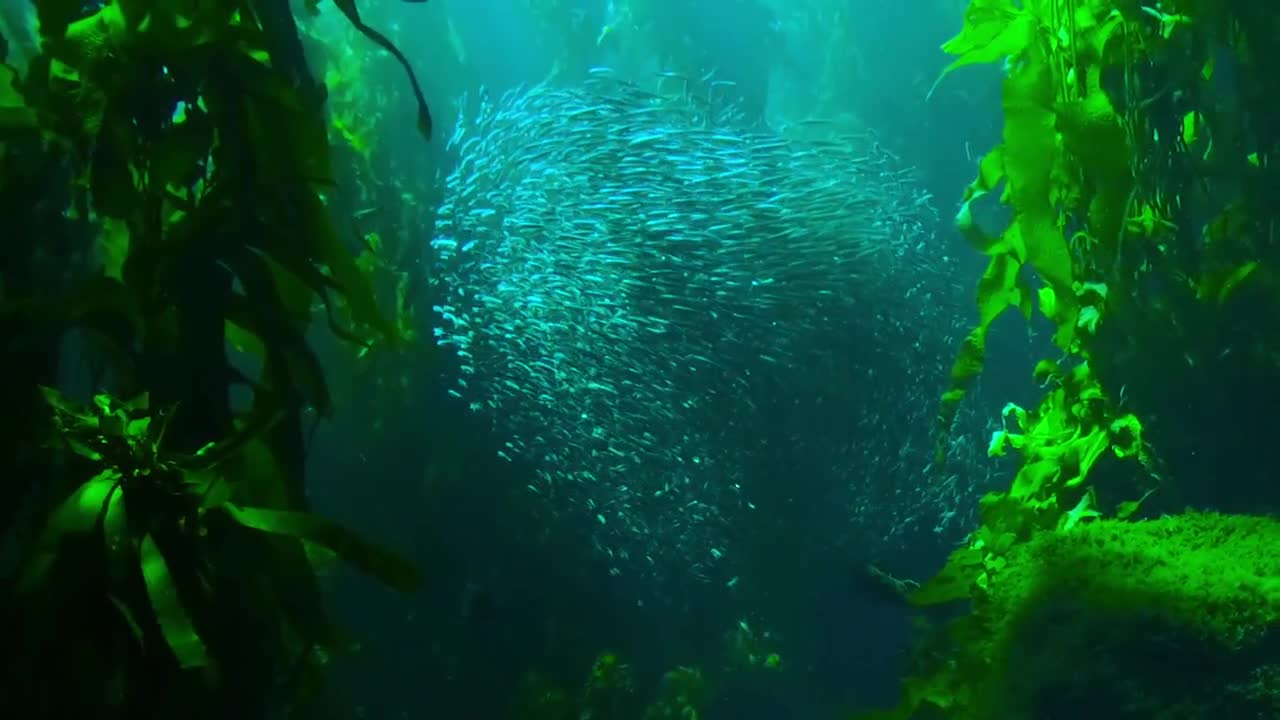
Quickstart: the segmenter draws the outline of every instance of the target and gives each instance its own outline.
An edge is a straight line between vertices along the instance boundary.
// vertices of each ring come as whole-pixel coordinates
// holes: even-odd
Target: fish
[[[708,80],[661,72],[650,89],[606,67],[595,67],[577,83],[525,85],[463,101],[451,141],[458,158],[443,176],[443,198],[427,248],[435,342],[457,354],[456,379],[448,390],[508,441],[499,453],[531,465],[530,497],[589,523],[596,547],[623,577],[678,572],[721,585],[741,574],[730,531],[736,519],[758,508],[740,448],[751,445],[771,407],[765,389],[782,382],[799,393],[814,378],[842,378],[866,388],[838,402],[859,408],[871,398],[886,408],[907,402],[896,387],[850,371],[847,348],[825,340],[834,332],[851,333],[928,356],[928,369],[943,385],[954,350],[943,337],[964,337],[967,315],[942,298],[911,290],[913,286],[956,288],[946,294],[970,302],[934,232],[938,216],[915,173],[868,132],[850,132],[835,121],[808,122],[798,135],[750,120]],[[833,477],[855,487],[854,459],[872,453],[830,427],[820,439],[829,443]],[[935,388],[911,380],[918,426],[928,428]],[[895,512],[881,518],[851,506],[851,512],[905,529],[908,522]],[[865,460],[886,468],[905,467],[895,451]],[[819,440],[797,433],[796,452],[811,452]],[[908,463],[921,465],[930,445],[921,438]],[[926,488],[917,491],[921,503],[952,500]],[[860,421],[899,434],[868,411]]]

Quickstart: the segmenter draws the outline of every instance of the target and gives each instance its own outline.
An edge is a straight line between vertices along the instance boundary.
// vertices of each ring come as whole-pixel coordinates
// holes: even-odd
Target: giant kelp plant
[[[197,1],[120,0],[99,5],[66,0],[32,2],[38,36],[35,54],[19,66],[0,64],[0,197],[6,240],[0,274],[0,325],[4,342],[4,493],[0,508],[6,563],[3,589],[6,699],[55,717],[252,717],[305,707],[327,657],[351,644],[326,616],[312,562],[328,552],[404,591],[420,583],[415,567],[307,510],[304,470],[309,424],[331,413],[330,391],[308,335],[317,312],[332,335],[361,350],[403,342],[406,328],[379,311],[369,263],[358,263],[331,205],[346,192],[330,159],[324,88],[310,73],[287,0]],[[356,29],[400,58],[393,45],[362,22],[353,0],[334,2]],[[430,115],[414,80],[420,131],[430,133]]]
[[[1269,3],[1223,0],[1166,1],[1149,5],[1123,0],[970,0],[963,31],[943,47],[957,58],[945,71],[973,63],[1004,62],[1004,141],[985,156],[956,218],[959,230],[991,259],[978,288],[979,323],[964,343],[938,422],[944,435],[968,385],[982,370],[986,337],[993,321],[1010,307],[1051,322],[1060,357],[1041,361],[1034,372],[1047,393],[1036,410],[1006,406],[1005,427],[991,438],[992,456],[1015,450],[1022,460],[1010,490],[983,498],[981,525],[941,571],[910,598],[920,606],[968,600],[971,610],[926,642],[899,708],[876,717],[1037,718],[1076,715],[1103,718],[1275,717],[1280,710],[1276,520],[1265,517],[1190,514],[1143,521],[1150,504],[1188,501],[1227,510],[1274,514],[1277,498],[1264,431],[1280,409],[1280,335],[1274,322],[1280,249],[1275,232],[1280,184],[1274,163],[1280,140],[1276,104],[1280,17]],[[1007,227],[992,233],[974,221],[973,204],[995,193],[1010,212]]]

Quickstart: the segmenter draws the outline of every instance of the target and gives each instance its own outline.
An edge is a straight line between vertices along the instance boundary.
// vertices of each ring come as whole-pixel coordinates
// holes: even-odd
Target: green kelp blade
[[[398,590],[411,592],[419,588],[423,579],[419,569],[398,555],[367,541],[336,523],[309,513],[237,506],[231,502],[222,506],[235,521],[247,527],[266,532],[294,537],[322,546],[334,552],[346,562]]]
[[[100,531],[104,548],[108,574],[112,587],[118,589],[130,587],[136,582],[136,573],[139,566],[138,550],[129,526],[126,492],[123,486],[117,486],[111,494],[99,519]]]
[[[167,643],[183,668],[193,668],[205,666],[209,661],[207,650],[180,600],[166,561],[149,533],[143,538],[140,548],[141,569],[152,608]]]
[[[41,385],[39,388],[47,404],[59,413],[69,418],[74,418],[87,427],[97,429],[97,416],[89,409],[77,402],[69,399],[60,391],[55,388]]]
[[[969,65],[996,62],[1010,56],[1018,56],[1036,37],[1036,18],[1029,9],[1015,6],[1013,0],[971,0],[965,13],[964,26],[961,32],[942,45],[941,50],[957,58],[942,71],[927,95],[932,95],[942,80],[954,70]]]
[[[29,108],[21,94],[15,87],[17,72],[12,68],[6,65],[0,65],[0,135],[6,135],[15,131],[34,129],[38,124],[37,118],[34,111]]]
[[[111,594],[107,597],[117,611],[129,629],[132,636],[140,647],[144,642],[144,634],[140,626],[137,622],[131,609],[121,600],[115,594]]]
[[[17,589],[21,592],[32,591],[41,585],[58,556],[62,540],[69,535],[83,535],[93,531],[102,515],[106,510],[121,478],[119,472],[107,468],[82,484],[53,512],[39,538],[33,553],[26,561],[18,576]]]

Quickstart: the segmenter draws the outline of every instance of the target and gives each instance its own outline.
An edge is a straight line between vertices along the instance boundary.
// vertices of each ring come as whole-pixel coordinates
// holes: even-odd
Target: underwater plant
[[[11,404],[2,429],[8,465],[0,524],[17,568],[0,593],[8,645],[3,672],[5,696],[51,714],[102,717],[254,717],[320,702],[327,659],[352,645],[328,618],[313,565],[334,553],[403,591],[417,588],[421,574],[407,562],[308,510],[305,487],[306,425],[333,412],[327,379],[309,339],[316,309],[331,334],[359,351],[404,343],[407,332],[380,312],[368,263],[359,263],[329,204],[339,194],[326,131],[324,91],[309,71],[289,5],[282,0],[180,4],[125,0],[90,6],[67,0],[33,2],[40,48],[23,70],[0,64],[0,188],[9,245],[1,271],[0,320],[6,343],[5,393]],[[362,34],[386,47],[346,0],[335,5]],[[420,131],[429,132],[430,114],[412,72]]]
[[[1267,93],[1275,91],[1275,37],[1259,29],[1273,20],[1249,2],[1164,2],[1151,5],[1100,0],[970,0],[963,30],[942,48],[957,57],[942,74],[973,63],[1003,62],[1004,141],[985,156],[956,216],[958,231],[991,259],[978,287],[978,321],[962,346],[938,415],[938,431],[945,438],[958,405],[983,369],[987,332],[1008,308],[1050,322],[1061,357],[1040,362],[1034,372],[1047,394],[1034,412],[1009,404],[989,453],[1018,452],[1021,462],[1009,490],[983,498],[980,525],[940,572],[910,595],[920,606],[969,600],[973,610],[926,640],[898,707],[866,717],[1033,718],[1066,711],[1097,717],[1219,717],[1275,714],[1274,590],[1264,548],[1274,532],[1270,519],[1187,514],[1154,521],[1139,521],[1166,494],[1258,513],[1280,507],[1268,471],[1249,462],[1268,442],[1255,429],[1277,409],[1280,333],[1264,315],[1280,298],[1274,203],[1262,199],[1277,186],[1273,159],[1280,146],[1280,125]],[[1161,638],[1179,637],[1224,605],[1233,608],[1257,607],[1263,616],[1240,626],[1199,627],[1193,653],[1124,685],[1135,653]],[[974,222],[973,204],[996,198],[1010,210],[1010,222],[996,233]],[[1178,696],[1178,679],[1202,674]],[[1246,569],[1230,579],[1210,567]],[[1213,561],[1201,553],[1222,540]],[[1180,573],[1176,582],[1149,565]],[[1179,610],[1199,606],[1196,619]]]

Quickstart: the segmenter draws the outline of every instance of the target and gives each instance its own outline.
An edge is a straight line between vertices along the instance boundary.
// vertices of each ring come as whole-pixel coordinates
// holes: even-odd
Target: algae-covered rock
[[[1280,521],[1275,518],[1189,513],[1146,521],[1099,520],[1041,534],[1009,548],[974,598],[971,612],[928,640],[917,656],[917,670],[905,683],[903,702],[897,709],[862,715],[863,719],[927,720],[1273,720],[1280,717]]]
[[[1191,513],[1143,522],[1103,521],[1080,525],[1067,532],[1044,533],[1009,553],[1008,564],[990,585],[989,594],[977,609],[990,636],[985,687],[976,693],[972,717],[1033,720],[1074,717],[1105,719],[1218,720],[1280,717],[1280,521],[1270,518]]]
[[[981,609],[993,631],[988,683],[982,715],[1010,720],[1049,717],[1095,717],[1099,719],[1248,719],[1280,716],[1280,693],[1276,693],[1280,650],[1280,520],[1244,516],[1187,514],[1136,523],[1116,520],[1080,525],[1064,533],[1044,533],[1014,550]]]

